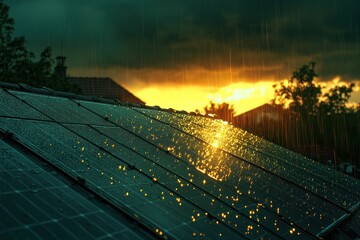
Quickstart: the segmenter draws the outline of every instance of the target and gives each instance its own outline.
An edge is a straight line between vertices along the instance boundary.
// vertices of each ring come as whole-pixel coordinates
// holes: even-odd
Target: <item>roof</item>
[[[0,85],[0,141],[1,147],[0,238],[9,237],[19,238],[30,232],[31,239],[72,236],[81,239],[108,237],[120,238],[118,230],[129,238],[146,238],[150,235],[166,239],[185,239],[202,237],[209,239],[349,239],[359,238],[360,207],[360,181],[322,165],[232,126],[223,121],[185,113],[100,100],[39,89],[28,89],[9,84]],[[58,221],[62,216],[67,222]]]
[[[128,102],[144,104],[144,102],[138,98],[126,89],[117,83],[113,79],[106,77],[107,78],[85,77],[71,77],[67,78],[70,82],[77,84],[81,87],[83,95],[88,95],[93,96],[110,99],[117,99],[122,102]]]
[[[246,117],[250,116],[254,114],[262,113],[277,114],[283,114],[289,112],[288,110],[284,109],[279,105],[273,105],[266,103],[248,111],[240,114],[236,117]]]

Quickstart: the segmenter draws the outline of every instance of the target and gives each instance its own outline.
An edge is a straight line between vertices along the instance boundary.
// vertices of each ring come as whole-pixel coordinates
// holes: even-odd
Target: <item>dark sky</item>
[[[10,7],[10,14],[16,21],[16,34],[26,36],[28,48],[36,53],[47,46],[52,46],[54,55],[63,54],[67,56],[70,69],[113,69],[174,69],[195,68],[217,70],[231,67],[248,80],[255,81],[269,77],[280,79],[288,77],[295,68],[312,60],[318,63],[318,71],[323,79],[329,79],[339,74],[343,80],[360,80],[360,0],[234,0],[101,0],[4,0]],[[155,79],[160,82],[164,79]]]

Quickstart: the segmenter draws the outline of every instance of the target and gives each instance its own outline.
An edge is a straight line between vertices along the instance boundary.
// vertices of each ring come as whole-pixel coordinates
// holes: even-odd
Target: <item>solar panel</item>
[[[279,217],[263,208],[256,202],[248,198],[239,195],[236,189],[225,188],[215,180],[208,176],[203,174],[188,164],[167,154],[163,151],[160,153],[156,147],[139,138],[135,138],[131,139],[131,134],[120,128],[93,127],[74,125],[68,125],[66,126],[75,131],[83,137],[110,151],[116,156],[120,156],[139,168],[150,177],[154,178],[165,185],[173,191],[182,196],[178,199],[184,198],[205,209],[207,209],[208,213],[240,229],[244,225],[246,229],[242,229],[243,233],[247,231],[247,227],[254,224],[262,226],[270,231],[277,232],[282,228],[282,232],[289,233],[294,227],[284,221]],[[142,149],[133,149],[140,145]],[[306,239],[306,236],[301,236],[301,239]],[[274,227],[274,222],[278,223]]]
[[[354,233],[356,233],[353,235],[357,235],[360,236],[360,230],[359,225],[360,227],[360,212],[358,211],[351,220],[348,225],[350,230]]]
[[[290,216],[289,220],[310,231],[315,235],[319,233],[335,220],[343,217],[347,212],[333,204],[327,202],[315,195],[297,186],[285,181],[277,176],[244,161],[239,165],[240,159],[234,157],[205,142],[200,141],[194,137],[177,130],[167,125],[145,116],[129,108],[81,102],[81,104],[87,108],[103,116],[107,116],[110,120],[134,134],[162,149],[185,161],[199,170],[204,171],[206,170],[208,175],[219,180],[226,180],[230,186],[237,186],[241,188],[240,192],[245,193],[255,200],[283,216]],[[107,129],[105,133],[110,134],[115,131]],[[105,115],[110,112],[111,115]],[[221,162],[217,162],[220,158]]]
[[[139,110],[152,117],[165,122],[210,144],[217,141],[221,144],[220,148],[240,158],[260,166],[313,192],[323,197],[332,201],[341,207],[349,210],[356,209],[358,203],[357,199],[360,195],[360,184],[354,179],[343,174],[332,171],[327,167],[293,153],[276,145],[256,137],[241,130],[228,125],[221,121],[210,121],[210,119],[196,117],[177,114],[162,113],[161,115],[156,115],[154,111],[148,110]],[[218,136],[212,134],[217,131]],[[227,139],[223,139],[225,135]],[[195,121],[197,125],[193,124]]]
[[[359,181],[329,169],[301,156],[220,121],[198,116],[100,103],[12,91],[0,91],[0,97],[14,106],[18,104],[23,107],[19,114],[9,109],[0,111],[0,131],[14,134],[14,140],[33,151],[83,185],[138,221],[159,236],[180,239],[195,237],[241,239],[315,239],[326,234],[359,209]],[[34,188],[43,185],[52,190],[52,194],[38,194],[34,201],[44,204],[45,212],[51,212],[53,207],[42,199],[53,199],[62,194],[60,190],[51,188],[51,180],[40,179],[31,185],[14,181],[8,184],[5,180],[0,178],[0,190]],[[89,238],[100,235],[108,224],[95,215],[93,221],[100,221],[99,225],[91,223],[79,224],[78,220],[70,220],[61,225],[68,233],[77,230]],[[37,226],[33,232],[44,238],[54,238],[53,229],[57,227],[52,222],[42,231]],[[76,197],[72,197],[64,211],[76,215]],[[20,224],[5,209],[0,209],[12,224]],[[9,169],[19,169],[18,163],[7,163],[3,165]],[[23,228],[18,228],[16,234],[20,236],[25,233]],[[92,230],[84,233],[83,225],[89,225]],[[356,225],[357,218],[351,223]],[[118,236],[119,232],[110,236]],[[22,213],[17,211],[14,216]],[[27,167],[25,160],[23,167]]]
[[[31,108],[26,105],[19,99],[10,94],[9,91],[6,91],[2,89],[0,89],[0,116],[17,117],[30,119],[49,120],[51,120],[39,112]]]
[[[207,175],[199,171],[199,167],[190,163],[186,160],[175,158],[166,153],[165,148],[161,154],[154,146],[152,151],[149,146],[145,151],[145,154],[167,168],[177,172],[179,175],[205,189],[209,192],[227,202],[236,206],[236,209],[240,210],[250,217],[250,212],[257,212],[262,204],[267,205],[273,209],[269,211],[265,210],[267,217],[261,219],[260,223],[268,224],[269,221],[273,225],[275,220],[270,221],[272,213],[278,211],[281,205],[281,215],[293,214],[295,216],[306,218],[304,212],[309,211],[313,212],[313,205],[318,204],[317,208],[321,208],[322,202],[314,197],[307,197],[306,192],[301,189],[292,188],[288,187],[279,180],[269,177],[267,173],[262,173],[250,166],[242,165],[239,171],[238,177],[230,177],[222,184],[212,176]],[[129,141],[130,138],[123,129],[103,128],[99,127],[102,133],[113,138],[131,148],[136,148],[136,146],[143,146],[147,144],[140,139],[136,139]],[[223,157],[224,161],[224,167],[232,167],[229,163],[231,159]],[[247,197],[242,196],[243,192],[247,195],[250,190],[253,194]],[[222,176],[232,175],[236,176],[237,174],[228,172]],[[278,222],[282,222],[279,216],[275,218]],[[236,172],[237,168],[233,166],[232,171]],[[255,205],[254,209],[249,209],[251,205]],[[312,227],[315,227],[314,220],[312,220]],[[292,192],[297,192],[297,194],[288,195]],[[301,197],[302,192],[307,198]],[[253,199],[250,202],[246,198]],[[270,180],[273,184],[269,185]],[[191,158],[196,159],[196,156]],[[189,156],[187,152],[185,155]],[[281,188],[277,186],[281,185]],[[273,227],[276,229],[279,227]]]
[[[9,91],[9,93],[25,102],[27,104],[31,106],[35,109],[41,112],[52,119],[59,122],[65,122],[78,123],[89,124],[96,123],[108,126],[112,124],[102,118],[99,117],[84,109],[80,106],[74,102],[68,99],[59,97],[51,96],[46,96],[38,94],[29,94],[21,92]],[[25,105],[25,107],[29,107]]]
[[[150,222],[154,229],[161,229],[158,233],[165,234],[179,238],[188,238],[194,234],[206,234],[210,238],[215,238],[221,235],[228,238],[240,238],[239,232],[222,223],[210,218],[206,217],[204,210],[196,206],[189,201],[183,201],[181,207],[176,199],[180,196],[173,192],[159,184],[154,183],[153,178],[148,177],[125,162],[108,154],[89,142],[58,124],[49,122],[29,121],[2,118],[0,121],[2,127],[15,133],[23,143],[29,146],[54,164],[60,167],[75,178],[85,180],[87,185],[95,191],[119,206],[129,210],[139,217],[139,221]],[[192,220],[199,215],[196,219],[196,224]],[[264,232],[264,236],[269,235]],[[165,196],[163,200],[161,196]]]
[[[124,225],[110,214],[104,208],[100,208],[90,201],[83,195],[75,190],[64,180],[62,180],[51,171],[33,162],[29,157],[18,151],[0,139],[0,150],[1,154],[0,161],[0,239],[37,239],[41,238],[80,239],[86,237],[89,239],[123,235],[135,239],[143,239],[143,237],[131,229]],[[100,223],[108,223],[111,222],[112,228]]]

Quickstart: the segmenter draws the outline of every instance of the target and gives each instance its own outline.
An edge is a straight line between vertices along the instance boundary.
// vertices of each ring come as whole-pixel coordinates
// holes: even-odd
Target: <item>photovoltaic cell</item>
[[[127,130],[149,142],[183,160],[196,167],[199,171],[203,171],[210,176],[219,180],[223,180],[230,185],[242,187],[241,192],[245,194],[269,208],[284,216],[289,216],[289,220],[293,221],[302,227],[315,234],[319,233],[336,219],[338,219],[348,213],[335,205],[323,200],[316,195],[298,186],[283,180],[276,175],[262,170],[262,169],[241,160],[220,150],[216,145],[216,141],[212,144],[200,141],[196,138],[190,135],[177,130],[154,119],[149,118],[129,108],[106,105],[87,103],[82,103],[82,105],[103,116],[107,116],[110,120]],[[111,115],[107,114],[111,111]]]
[[[350,230],[353,232],[355,232],[359,237],[360,233],[360,227],[359,229],[360,223],[360,213],[359,211],[355,214],[354,214],[353,218],[351,220],[348,225]]]
[[[4,110],[0,110],[0,130],[12,132],[19,143],[29,148],[108,201],[159,235],[179,239],[188,239],[194,237],[237,239],[315,239],[334,228],[338,222],[348,217],[359,208],[359,182],[351,178],[234,127],[221,121],[198,116],[70,99],[12,91],[0,91],[0,97],[5,103],[0,103]],[[17,172],[16,179],[24,180],[7,182],[5,177],[0,178],[0,192],[11,192],[15,189],[23,194],[18,198],[21,205],[12,205],[13,213],[0,206],[0,210],[10,224],[17,226],[40,219],[44,222],[49,212],[58,218],[60,214],[75,215],[82,211],[91,212],[81,219],[67,219],[60,224],[65,238],[74,238],[73,231],[78,230],[78,234],[90,238],[100,236],[109,230],[112,237],[130,237],[133,232],[125,230],[116,231],[108,224],[105,217],[95,214],[84,206],[77,207],[76,195],[68,195],[68,204],[57,212],[49,202],[56,202],[58,196],[64,196],[67,186],[58,186],[49,178],[29,178],[28,169],[34,169],[29,161],[3,162],[0,166],[0,172]],[[29,232],[23,228],[16,228],[16,236],[27,235],[36,238],[56,238],[57,225],[52,222],[46,222],[45,227],[34,225]],[[34,211],[26,217],[20,215],[30,198],[34,202],[43,206],[42,211]],[[33,189],[50,188],[51,192],[38,191],[32,199]],[[358,219],[355,215],[349,229],[356,225]],[[21,106],[18,113],[7,106]]]
[[[277,146],[276,145],[256,137],[241,130],[233,127],[221,121],[212,121],[209,119],[192,116],[187,116],[183,114],[174,114],[164,113],[157,115],[151,110],[141,110],[140,111],[156,119],[171,125],[200,139],[208,143],[219,141],[219,148],[250,162],[262,167],[311,191],[327,199],[331,200],[339,206],[350,210],[358,205],[359,189],[360,185],[356,180],[343,174],[340,174],[335,171],[330,171],[327,167],[288,151]],[[217,130],[217,135],[212,133]],[[198,125],[193,124],[194,122]]]
[[[130,166],[127,166],[125,162],[113,157],[60,125],[55,123],[49,123],[34,121],[27,121],[11,119],[1,119],[0,123],[2,127],[15,133],[21,140],[47,159],[70,174],[75,178],[79,178],[84,179],[89,187],[111,201],[118,205],[134,212],[137,216],[141,216],[140,221],[147,221],[151,222],[154,228],[160,229],[171,236],[176,233],[181,233],[181,235],[173,236],[177,238],[189,238],[194,234],[206,234],[210,238],[215,238],[221,235],[228,238],[238,238],[241,236],[237,232],[221,222],[219,223],[212,219],[205,217],[205,211],[198,207],[187,201],[182,202],[181,208],[177,200],[179,195],[153,182],[151,178],[148,178],[143,174]],[[196,219],[196,229],[192,217],[198,216],[198,214],[203,217]],[[164,200],[161,196],[165,196]]]
[[[288,164],[292,167],[305,171],[309,175],[314,175],[319,178],[319,180],[327,182],[330,181],[335,187],[339,186],[347,190],[351,189],[351,193],[355,194],[359,196],[360,194],[360,183],[355,179],[349,176],[339,172],[332,169],[319,163],[288,150],[263,139],[257,137],[238,128],[231,127],[232,137],[235,141],[239,140],[240,143],[244,145],[254,143],[254,146],[262,153],[271,154],[278,158],[275,160],[281,161]],[[194,123],[196,118],[198,123],[201,123],[201,118],[195,116],[193,119]],[[205,125],[209,123],[209,119],[203,121],[202,126],[204,129]],[[212,121],[215,128],[219,125],[219,121]],[[257,138],[257,141],[246,141],[247,138],[253,139]],[[173,116],[179,117],[179,115],[175,115]],[[183,115],[181,118],[185,117]]]
[[[262,208],[258,203],[238,194],[236,189],[231,190],[226,188],[222,188],[221,184],[217,186],[217,181],[198,171],[192,166],[169,155],[164,152],[157,152],[157,148],[138,138],[132,140],[129,133],[120,128],[94,127],[75,125],[65,125],[69,128],[75,131],[83,137],[110,151],[115,155],[127,160],[129,164],[134,165],[142,170],[146,174],[157,181],[162,183],[181,196],[177,200],[181,207],[181,199],[184,198],[205,209],[212,215],[232,226],[239,229],[243,232],[248,232],[248,226],[259,225],[264,226],[268,231],[279,232],[279,229],[288,234],[294,227],[284,222],[281,218]],[[302,239],[306,239],[305,235],[295,235]],[[261,229],[256,230],[256,227],[252,227],[254,232],[261,232]],[[141,146],[141,149],[133,150],[137,146]],[[274,226],[274,222],[277,222],[277,226]],[[118,144],[125,145],[119,147]],[[265,232],[261,234],[265,237]],[[146,157],[146,151],[148,156]]]
[[[144,149],[147,156],[165,167],[174,171],[190,182],[195,183],[214,195],[231,205],[236,206],[236,209],[255,219],[258,217],[251,215],[254,213],[258,214],[258,210],[262,210],[263,203],[268,202],[263,206],[267,205],[272,206],[272,211],[276,212],[281,203],[281,209],[285,208],[281,214],[292,213],[299,217],[306,219],[303,212],[305,210],[313,212],[313,205],[322,203],[314,201],[312,197],[301,198],[301,193],[305,191],[298,190],[297,195],[293,194],[288,197],[289,193],[284,185],[279,181],[266,178],[267,173],[261,174],[261,172],[253,169],[247,169],[243,166],[240,178],[230,178],[222,183],[215,179],[200,171],[186,160],[178,159],[164,152],[159,152],[154,146],[152,151],[150,147]],[[98,127],[99,130],[106,135],[124,144],[130,148],[138,146],[146,146],[142,139],[131,139],[123,129],[107,128]],[[271,221],[271,211],[265,211],[267,216],[259,218],[259,222],[266,225],[271,223],[273,227],[276,220],[280,226],[281,219],[280,215]],[[247,196],[249,191],[257,194],[256,197]],[[179,182],[179,186],[186,184],[186,182]],[[269,180],[276,184],[268,185]],[[224,159],[225,163],[230,159]],[[231,165],[224,164],[226,167]],[[237,171],[235,167],[233,171]],[[290,191],[297,191],[292,189]],[[319,205],[317,208],[321,208]],[[261,193],[265,192],[268,194]]]
[[[27,106],[19,99],[13,96],[7,91],[0,89],[0,116],[17,117],[32,119],[45,120],[49,120],[49,118],[48,118],[39,112]]]
[[[109,122],[89,112],[74,102],[68,99],[60,97],[50,96],[46,96],[38,94],[30,94],[21,92],[11,91],[9,92],[28,104],[56,121],[61,122],[81,123],[86,124],[90,124],[95,123],[103,125],[111,125]],[[30,108],[30,107],[25,105],[25,107]]]
[[[0,140],[0,187],[0,239],[42,239],[56,238],[65,239],[82,239],[85,235],[89,239],[105,237],[110,237],[118,234],[122,234],[133,237],[133,239],[143,239],[143,237],[127,227],[100,208],[95,205],[83,196],[71,188],[70,185],[61,180],[51,172],[36,164],[29,158],[6,143]],[[113,229],[105,228],[101,225],[95,226],[90,219],[95,219],[102,222],[112,222]]]

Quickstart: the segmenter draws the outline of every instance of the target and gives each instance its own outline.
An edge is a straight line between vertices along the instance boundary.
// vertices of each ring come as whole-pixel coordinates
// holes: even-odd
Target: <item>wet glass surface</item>
[[[102,125],[113,125],[104,119],[83,108],[76,103],[68,99],[60,97],[49,96],[37,94],[31,94],[19,92],[11,92],[16,96],[24,101],[28,104],[52,119],[59,122],[65,122],[76,123],[91,124],[96,123]]]
[[[148,222],[153,226],[159,235],[168,235],[178,238],[187,239],[196,234],[204,234],[210,238],[217,238],[220,234],[224,237],[233,239],[241,237],[240,231],[222,222],[212,219],[205,215],[206,211],[196,206],[190,201],[181,200],[181,207],[178,201],[179,195],[158,183],[152,178],[141,172],[136,166],[130,165],[125,161],[111,155],[72,132],[55,123],[50,123],[35,121],[27,121],[1,118],[0,123],[2,127],[13,132],[19,137],[21,141],[62,169],[81,181],[105,198],[111,201],[120,207],[128,210],[141,221]],[[256,233],[252,239],[260,237],[270,238],[271,234],[264,232],[263,236]]]
[[[340,173],[295,153],[232,126],[220,120],[212,120],[208,118],[181,114],[157,113],[151,110],[139,109],[139,111],[153,118],[173,126],[210,144],[217,144],[217,147],[238,157],[255,164],[307,189],[323,197],[332,201],[341,207],[350,210],[359,203],[357,200],[360,195],[360,184],[356,179]]]
[[[303,228],[314,233],[318,233],[337,219],[343,216],[347,212],[333,204],[297,185],[287,181],[272,172],[251,163],[247,161],[243,161],[235,155],[233,155],[219,149],[222,140],[216,139],[210,144],[198,138],[181,131],[175,129],[154,119],[148,117],[129,108],[112,106],[102,106],[97,104],[85,106],[102,115],[106,116],[112,121],[128,131],[140,137],[144,140],[152,144],[183,161],[187,161],[190,166],[218,181],[222,181],[229,185],[237,188],[241,188],[240,193],[244,194],[261,204],[272,211],[282,216],[286,216],[289,221],[292,221]],[[217,134],[213,129],[212,134]]]
[[[72,185],[60,178],[51,171],[40,165],[35,164],[28,156],[21,153],[0,139],[0,220],[1,224],[0,233],[0,239],[37,239],[41,238],[46,239],[81,239],[85,236],[90,239],[114,236],[118,234],[123,234],[134,237],[132,239],[143,239],[133,230],[115,219],[102,208],[100,208],[87,198],[89,195],[83,195],[72,188]],[[112,227],[107,227],[102,224],[104,222],[112,222]],[[92,227],[84,232],[86,227]]]
[[[5,91],[2,89],[0,89],[0,116],[15,117],[31,119],[45,120],[50,120],[49,118],[37,111],[31,108],[25,104],[19,99],[14,96],[12,96],[12,92],[10,91]]]
[[[36,109],[47,115],[52,119],[26,120],[19,118],[30,118],[25,111],[19,114],[11,113],[0,119],[1,128],[12,132],[26,145],[82,183],[153,229],[158,235],[186,239],[191,237],[261,239],[312,239],[335,222],[345,216],[359,204],[359,186],[357,181],[331,170],[312,161],[218,120],[184,114],[75,100],[16,92],[15,94]],[[10,101],[17,101],[5,96]]]
[[[115,155],[125,159],[151,177],[157,182],[161,183],[180,195],[177,199],[180,207],[183,199],[189,200],[201,208],[206,209],[209,214],[249,235],[252,235],[247,226],[251,226],[251,231],[263,234],[264,228],[270,231],[280,234],[287,233],[296,229],[287,222],[283,221],[281,217],[263,207],[260,203],[240,194],[239,189],[228,186],[201,172],[186,162],[173,156],[141,139],[127,132],[123,129],[119,128],[98,127],[94,126],[66,125],[71,129],[77,132],[83,137],[92,141],[108,150]],[[307,239],[298,229],[299,234],[299,239]],[[246,226],[246,228],[241,228],[241,226]]]

